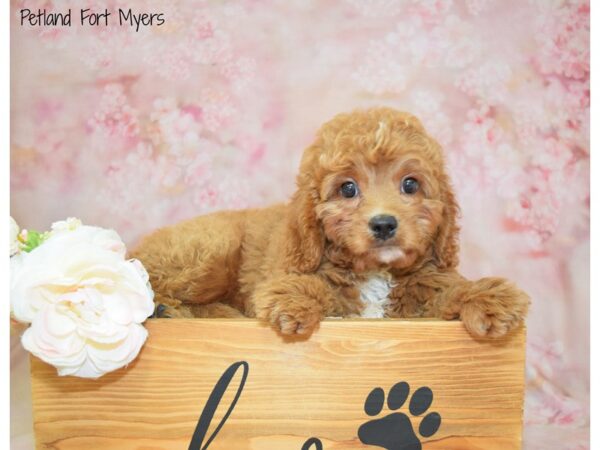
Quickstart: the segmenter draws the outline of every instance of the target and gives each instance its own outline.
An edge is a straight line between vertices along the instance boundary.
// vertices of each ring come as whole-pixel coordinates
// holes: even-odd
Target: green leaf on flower
[[[34,230],[27,230],[27,236],[25,240],[21,240],[21,249],[26,252],[30,252],[37,247],[43,243],[49,236],[49,232],[45,232],[41,233]]]

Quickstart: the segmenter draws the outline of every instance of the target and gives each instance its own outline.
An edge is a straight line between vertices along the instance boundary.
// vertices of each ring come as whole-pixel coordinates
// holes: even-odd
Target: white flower
[[[125,246],[115,231],[83,225],[63,227],[59,224],[42,244],[28,253],[23,252],[11,258],[11,304],[13,315],[17,320],[32,323],[21,338],[24,347],[39,358],[57,367],[59,375],[72,375],[95,378],[126,365],[136,357],[147,336],[147,331],[141,324],[153,311],[153,293],[148,280],[148,274],[138,260],[125,260]]]
[[[82,224],[81,219],[70,217],[66,219],[67,220],[54,222],[51,227],[53,232],[68,231],[72,231],[81,226]]]
[[[114,252],[124,258],[126,253],[126,247],[118,234],[113,230],[90,226],[83,226],[78,219],[70,218],[65,221],[56,222],[52,224],[52,231],[50,234],[53,239],[54,246],[71,246],[80,243],[88,243],[97,247]]]
[[[18,242],[18,237],[20,230],[18,225],[14,219],[11,216],[9,225],[10,231],[10,256],[12,256],[20,251],[19,240]]]

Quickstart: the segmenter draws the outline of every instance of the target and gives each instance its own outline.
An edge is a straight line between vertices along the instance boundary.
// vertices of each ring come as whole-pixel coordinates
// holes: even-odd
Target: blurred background
[[[53,221],[76,215],[85,223],[116,229],[130,247],[143,234],[158,227],[218,209],[258,206],[286,200],[293,191],[299,157],[319,126],[335,114],[361,107],[385,105],[415,113],[443,146],[462,209],[461,270],[471,278],[499,274],[515,281],[533,296],[528,335],[525,450],[581,450],[589,448],[589,1],[552,0],[341,0],[149,1],[12,0],[11,62],[11,214],[23,228],[46,230]],[[164,13],[165,25],[139,28],[120,27],[115,16],[111,26],[84,28],[20,27],[19,8],[64,12],[71,6],[75,14],[82,8]],[[33,449],[27,356],[14,333],[11,344],[11,430],[13,449]]]

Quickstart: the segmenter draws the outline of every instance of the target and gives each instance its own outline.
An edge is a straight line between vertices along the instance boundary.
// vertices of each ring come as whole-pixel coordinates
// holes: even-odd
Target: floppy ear
[[[459,247],[458,240],[459,228],[457,221],[460,211],[453,192],[448,178],[446,174],[442,174],[440,178],[442,183],[442,199],[444,206],[442,221],[438,230],[433,246],[433,254],[434,264],[441,269],[454,268],[458,265],[459,259]]]
[[[321,227],[318,221],[315,209],[318,199],[318,193],[317,188],[314,184],[314,169],[311,163],[314,149],[309,148],[305,153],[301,166],[300,173],[297,179],[298,188],[292,198],[288,217],[284,267],[287,271],[307,273],[315,271],[320,264],[324,249],[325,241]]]
[[[412,134],[413,139],[423,145],[425,154],[431,159],[439,161],[442,166],[438,177],[440,184],[441,200],[443,204],[442,218],[433,242],[432,249],[432,256],[433,262],[439,269],[447,269],[454,268],[458,265],[459,259],[459,249],[458,238],[459,232],[458,219],[460,211],[457,203],[448,177],[443,167],[443,155],[442,150],[439,144],[427,134],[421,122],[413,115],[406,113],[394,113],[401,128],[414,128],[417,132]]]

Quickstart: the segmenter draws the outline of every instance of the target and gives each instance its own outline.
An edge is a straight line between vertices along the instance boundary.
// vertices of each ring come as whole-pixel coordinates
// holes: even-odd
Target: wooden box
[[[138,358],[126,368],[93,380],[57,376],[54,368],[32,357],[32,386],[35,436],[38,449],[70,450],[75,449],[131,450],[186,449],[364,449],[413,450],[424,449],[463,450],[509,450],[521,448],[525,345],[525,333],[522,329],[501,340],[476,340],[469,336],[460,322],[429,320],[326,320],[309,340],[286,341],[258,321],[239,319],[163,319],[146,321],[149,337]]]

